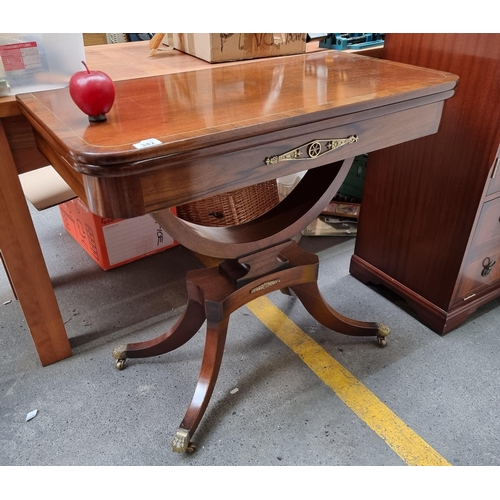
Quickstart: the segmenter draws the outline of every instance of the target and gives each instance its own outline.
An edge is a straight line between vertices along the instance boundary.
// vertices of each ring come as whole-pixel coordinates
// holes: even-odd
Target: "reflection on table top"
[[[161,148],[151,148],[154,155],[193,150],[220,144],[229,140],[242,139],[360,111],[388,105],[446,91],[454,87],[456,77],[450,74],[342,52],[325,51],[316,53],[250,61],[229,66],[203,65],[195,70],[116,82],[116,100],[105,122],[89,123],[88,118],[74,105],[67,88],[20,95],[18,99],[26,113],[35,116],[58,142],[64,143],[74,158],[83,163],[108,165],[122,161],[122,155],[136,151],[139,142],[153,138],[161,143]],[[118,156],[110,159],[110,152]],[[97,155],[103,155],[97,164]]]

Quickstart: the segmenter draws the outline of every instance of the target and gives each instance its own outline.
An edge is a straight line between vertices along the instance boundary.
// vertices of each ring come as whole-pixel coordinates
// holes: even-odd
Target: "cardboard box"
[[[174,48],[212,63],[287,55],[304,53],[306,49],[306,33],[173,33]]]
[[[150,214],[130,219],[109,219],[100,217],[92,213],[80,199],[78,198],[59,205],[60,211],[65,228],[103,270],[108,270],[165,250],[179,244],[161,228]]]

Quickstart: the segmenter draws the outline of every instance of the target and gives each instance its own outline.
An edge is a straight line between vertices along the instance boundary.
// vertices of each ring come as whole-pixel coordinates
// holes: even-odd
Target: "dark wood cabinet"
[[[442,121],[438,133],[427,137],[370,153],[366,171],[365,186],[354,253],[350,266],[350,273],[361,281],[384,285],[404,298],[422,323],[438,333],[444,334],[456,327],[480,306],[500,295],[500,34],[387,34],[384,51],[385,59],[452,72],[460,77],[455,96],[445,103]]]

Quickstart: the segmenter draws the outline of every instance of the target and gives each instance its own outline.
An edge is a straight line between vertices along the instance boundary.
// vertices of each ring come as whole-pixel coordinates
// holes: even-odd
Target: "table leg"
[[[317,321],[326,327],[333,330],[346,335],[359,336],[365,336],[376,335],[378,344],[382,347],[386,346],[386,337],[390,331],[387,326],[379,323],[371,322],[363,322],[351,319],[342,315],[329,306],[322,296],[316,283],[308,283],[304,284],[296,285],[290,287],[291,289],[307,310]]]
[[[180,426],[174,437],[172,444],[172,451],[182,453],[186,451],[191,452],[195,450],[195,446],[190,440],[203,416],[207,407],[215,386],[221,364],[228,329],[229,315],[221,321],[207,321],[207,331],[205,347],[203,355],[200,373],[194,395]]]
[[[174,326],[162,335],[152,340],[122,345],[114,349],[112,354],[116,361],[116,366],[119,370],[123,369],[127,358],[142,358],[161,355],[181,347],[195,335],[201,327],[206,319],[203,298],[201,291],[197,286],[188,281],[187,283],[188,299],[186,309]]]
[[[390,334],[390,330],[387,326],[380,323],[358,321],[347,317],[334,310],[325,300],[321,294],[316,280],[294,284],[289,287],[301,302],[309,313],[320,323],[324,326],[339,333],[352,336],[376,336],[378,344],[382,347],[386,346],[386,337]],[[314,266],[316,270],[316,276],[319,271],[319,260],[317,256],[301,250],[298,246],[295,248],[291,246],[285,249],[282,254],[288,261],[291,266],[305,265],[307,263]]]
[[[207,322],[207,335],[198,383],[190,405],[172,443],[173,452],[194,451],[194,446],[191,440],[206,409],[215,386],[220,367],[231,313],[254,299],[274,291],[289,288],[294,291],[309,312],[326,327],[344,334],[362,336],[376,336],[379,345],[385,345],[385,338],[389,333],[389,328],[378,323],[356,321],[339,314],[325,302],[320,293],[317,284],[319,260],[317,256],[301,249],[295,241],[291,241],[283,249],[283,244],[277,245],[280,249],[275,268],[257,278],[242,282],[240,278],[231,279],[228,275],[226,266],[190,271],[187,278],[188,284],[188,305],[186,311],[173,328],[163,335],[150,341],[122,346],[113,352],[122,367],[126,357],[146,357],[170,351],[182,345],[194,336],[206,318]],[[287,267],[283,269],[284,262]]]
[[[3,126],[0,120],[0,250],[8,273],[32,336],[41,364],[45,366],[71,356],[71,349],[54,292],[32,220],[25,199],[17,173],[16,167]]]

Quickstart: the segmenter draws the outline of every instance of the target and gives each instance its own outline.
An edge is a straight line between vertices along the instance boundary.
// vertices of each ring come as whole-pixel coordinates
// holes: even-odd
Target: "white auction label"
[[[151,139],[146,139],[139,142],[140,143],[133,144],[134,147],[138,149],[149,147],[156,145],[161,144],[161,140],[160,142],[159,140],[154,138],[149,138]]]

